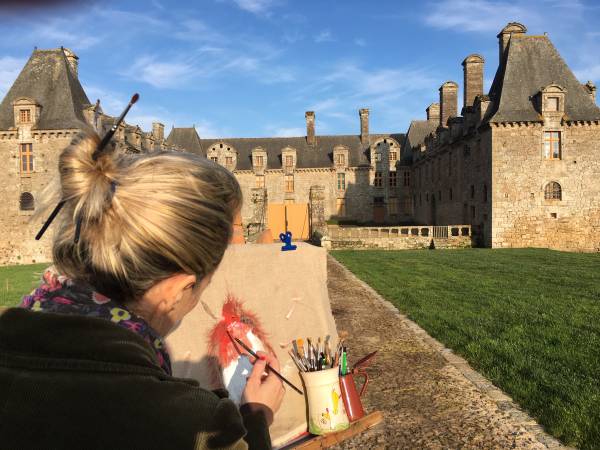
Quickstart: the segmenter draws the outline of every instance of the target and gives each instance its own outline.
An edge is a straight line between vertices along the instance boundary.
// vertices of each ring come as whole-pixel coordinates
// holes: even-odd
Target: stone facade
[[[483,59],[478,55],[470,55],[463,61],[464,103],[461,116],[444,113],[456,110],[455,83],[446,81],[440,89],[441,118],[437,125],[433,126],[428,107],[428,121],[413,121],[406,137],[402,165],[411,169],[411,191],[415,222],[436,225],[467,223],[472,224],[475,243],[491,247],[545,247],[563,250],[600,251],[600,111],[595,102],[596,87],[590,82],[580,85],[547,36],[528,36],[523,25],[511,22],[499,34],[500,61],[489,95],[483,95]]]

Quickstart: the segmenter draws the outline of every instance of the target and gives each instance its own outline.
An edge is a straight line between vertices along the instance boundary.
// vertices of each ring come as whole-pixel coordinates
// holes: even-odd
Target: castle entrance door
[[[291,232],[294,240],[304,240],[309,238],[309,214],[308,203],[292,203],[290,204],[268,203],[268,227],[272,232],[274,239],[279,240],[279,233]]]
[[[376,223],[383,223],[385,219],[385,211],[384,198],[382,197],[375,197],[374,199],[373,212],[373,221]]]

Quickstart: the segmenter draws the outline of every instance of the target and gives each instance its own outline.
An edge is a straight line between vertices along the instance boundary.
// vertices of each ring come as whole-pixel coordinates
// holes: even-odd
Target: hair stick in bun
[[[130,109],[139,99],[139,94],[135,93],[126,107],[117,120],[99,143],[92,155],[92,159],[96,161],[112,138],[121,123]],[[65,203],[65,200],[61,200],[57,205],[50,215],[47,221],[43,225],[34,240],[40,240],[42,236],[61,210]],[[75,243],[79,242],[79,238],[82,222],[82,217],[77,218],[75,237]]]

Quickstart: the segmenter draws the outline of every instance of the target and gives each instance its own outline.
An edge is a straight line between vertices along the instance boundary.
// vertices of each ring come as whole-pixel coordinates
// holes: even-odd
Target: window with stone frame
[[[216,156],[212,156],[211,155],[210,160],[216,163],[218,163],[218,157]]]
[[[233,157],[229,156],[226,156],[225,159],[225,163],[227,167],[231,167],[233,164]]]
[[[343,198],[337,198],[336,201],[336,214],[339,216],[346,216],[345,199]]]
[[[345,161],[346,158],[345,157],[346,155],[342,153],[338,153],[337,155],[336,153],[336,164],[341,166],[345,166],[346,162]]]
[[[544,131],[544,141],[543,146],[545,159],[553,160],[557,160],[561,159],[561,131]]]
[[[255,181],[255,187],[258,188],[265,188],[265,176],[263,175],[257,175]]]
[[[20,164],[20,172],[22,176],[28,176],[32,173],[34,169],[33,162],[33,158],[32,143],[25,143],[19,144]]]
[[[294,166],[294,159],[292,155],[285,155],[284,164],[286,168],[290,168]]]
[[[293,193],[294,191],[294,176],[292,175],[285,175],[285,180],[284,178],[285,186],[285,192],[288,193]]]
[[[398,158],[398,154],[396,150],[390,149],[389,154],[389,159],[390,163],[396,162]]]
[[[254,158],[254,165],[257,167],[264,167],[264,155],[255,155]]]
[[[397,172],[395,171],[390,171],[388,181],[389,179],[389,186],[393,188],[397,187]]]
[[[544,192],[544,196],[545,200],[562,200],[562,189],[559,183],[555,182],[551,182],[546,185]]]
[[[337,189],[340,190],[345,190],[346,188],[346,186],[345,173],[337,173]]]
[[[29,109],[20,109],[19,112],[19,119],[20,123],[31,123],[31,110]]]
[[[407,170],[403,172],[403,185],[406,187],[410,186],[410,171]]]
[[[32,194],[28,192],[24,192],[20,194],[19,202],[19,206],[21,211],[30,211],[34,210],[34,198]]]
[[[377,187],[383,187],[383,179],[382,172],[378,171],[375,172],[374,181],[374,186]]]

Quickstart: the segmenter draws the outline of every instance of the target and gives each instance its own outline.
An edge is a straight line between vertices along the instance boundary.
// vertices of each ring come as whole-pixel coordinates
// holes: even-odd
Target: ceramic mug
[[[349,423],[344,404],[341,398],[341,393],[338,367],[335,368],[312,372],[300,372],[304,383],[306,399],[308,404],[308,416],[309,432],[313,434],[320,435],[346,429],[349,427]]]
[[[352,422],[357,420],[364,416],[364,411],[360,397],[362,396],[366,389],[369,379],[367,373],[363,371],[354,371],[354,372],[340,377],[340,384],[343,400],[349,420]],[[353,374],[357,376],[363,376],[363,383],[359,394],[357,391]]]

